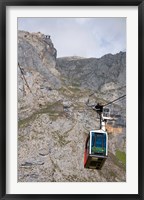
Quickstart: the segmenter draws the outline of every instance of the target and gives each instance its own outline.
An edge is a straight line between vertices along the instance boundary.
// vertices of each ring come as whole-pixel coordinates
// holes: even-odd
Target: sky
[[[109,18],[100,18],[95,18],[18,18],[18,30],[22,30],[30,32],[40,32],[46,35],[50,35],[55,48],[57,49],[57,57],[76,56],[85,57],[87,58],[92,57],[99,58],[108,53],[115,54],[121,51],[126,51],[126,18],[122,17],[116,18],[117,17]]]

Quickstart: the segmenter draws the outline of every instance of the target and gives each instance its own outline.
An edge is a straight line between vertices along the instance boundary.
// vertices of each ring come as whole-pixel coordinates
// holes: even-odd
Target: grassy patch
[[[45,106],[35,112],[30,116],[24,119],[19,121],[18,123],[18,127],[20,128],[25,127],[32,122],[38,118],[41,114],[45,114],[48,113],[50,117],[51,120],[56,120],[58,116],[60,116],[63,112],[63,104],[62,106],[61,102],[54,102],[56,103],[51,104],[53,103],[49,104],[51,103],[45,105]]]
[[[26,137],[24,135],[20,135],[19,137],[18,135],[18,139],[20,142],[24,142],[26,139]]]
[[[47,104],[39,110],[38,109],[37,114],[49,113],[52,114],[58,113],[62,111],[63,110],[63,106],[61,102],[57,101],[59,102],[51,103],[49,103]]]
[[[64,146],[70,142],[71,141],[68,141],[66,140],[67,136],[63,135],[58,135],[58,142],[62,148],[62,146]]]
[[[111,177],[112,177],[116,178],[116,174],[112,171],[109,172],[109,173]]]
[[[67,181],[71,181],[69,182],[73,181],[77,181],[78,180],[78,176],[76,175],[70,175],[66,176]]]
[[[69,86],[68,89],[75,93],[76,92],[80,92],[82,90],[77,86]]]
[[[57,142],[61,147],[66,145],[67,144],[71,142],[72,141],[67,140],[68,135],[65,131],[65,133],[62,134],[64,135],[59,134],[58,130],[57,132],[56,130],[54,133],[53,131],[53,136],[55,140],[56,142],[57,140]]]
[[[66,97],[72,97],[73,96],[73,92],[66,87],[61,87],[59,90],[59,92],[65,96]]]
[[[125,162],[124,161],[125,164],[122,163],[121,158],[119,158],[119,152],[117,157],[116,155],[115,155],[109,152],[109,156],[113,163],[120,168],[122,168],[125,172],[126,168],[126,159]],[[123,153],[124,153],[124,152],[123,151]]]
[[[37,117],[37,113],[33,113],[32,115],[22,120],[19,120],[18,124],[18,128],[22,128],[28,125],[29,123],[34,121]]]
[[[80,83],[76,80],[76,81],[72,83],[72,86],[75,87],[80,87]]]
[[[125,167],[126,163],[126,156],[125,152],[124,152],[117,150],[116,151],[116,157]]]
[[[56,121],[57,119],[60,115],[61,114],[55,113],[51,114],[49,114],[49,119],[52,121]]]

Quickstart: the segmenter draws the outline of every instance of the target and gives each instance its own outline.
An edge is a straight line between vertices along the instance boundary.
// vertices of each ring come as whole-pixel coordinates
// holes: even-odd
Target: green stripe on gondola
[[[106,152],[106,149],[101,147],[94,147],[96,146],[92,147],[91,151],[92,149],[92,153],[101,153]]]

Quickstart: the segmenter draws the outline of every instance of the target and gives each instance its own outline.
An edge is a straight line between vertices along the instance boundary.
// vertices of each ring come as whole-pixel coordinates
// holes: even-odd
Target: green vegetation
[[[52,121],[56,121],[57,119],[60,115],[61,114],[55,113],[51,114],[49,114],[49,119]]]
[[[75,93],[76,92],[80,92],[82,90],[78,87],[74,86],[75,87],[72,86],[68,88],[70,90]]]
[[[63,112],[63,104],[62,106],[61,102],[54,102],[56,103],[51,103],[47,104],[43,107],[35,112],[30,116],[26,118],[19,121],[18,123],[18,127],[21,128],[26,126],[38,118],[39,118],[41,114],[46,114],[47,112],[51,120],[56,120],[58,116],[60,116]]]
[[[112,171],[109,172],[109,173],[111,177],[116,178],[116,174]]]
[[[67,87],[62,87],[59,89],[60,93],[61,93],[67,97],[68,97],[71,96],[69,97],[73,96],[73,94]]]
[[[58,139],[58,144],[59,142],[60,146],[65,146],[67,144],[71,142],[71,141],[66,140],[67,136],[63,135],[57,135]]]
[[[124,152],[117,150],[116,151],[116,157],[125,167],[126,163],[126,156],[125,152]]]
[[[115,155],[109,152],[108,156],[109,156],[113,163],[124,170],[126,170],[126,160],[124,165],[121,160],[122,159],[118,159],[120,158]],[[122,153],[124,153],[123,151]],[[119,151],[119,150],[118,149],[118,151]],[[119,156],[119,153],[118,154]]]
[[[80,83],[76,80],[74,83],[74,79],[72,85],[74,87],[80,87]]]
[[[59,131],[56,131],[52,133],[54,140],[57,141],[57,145],[58,143],[61,147],[66,145],[67,144],[71,142],[70,140],[67,140],[68,135],[68,131],[63,133],[63,135],[59,134]]]
[[[80,92],[80,88],[77,86],[70,86],[66,87],[61,87],[59,90],[60,92],[67,96],[73,96],[75,92]]]
[[[26,126],[31,122],[32,122],[38,117],[37,114],[38,113],[33,113],[32,115],[22,120],[19,120],[18,124],[18,128],[21,128]]]
[[[69,176],[65,176],[67,181],[76,181],[80,178],[76,175],[67,175]]]
[[[20,135],[19,134],[18,139],[20,142],[24,142],[27,138],[27,137],[23,135]]]

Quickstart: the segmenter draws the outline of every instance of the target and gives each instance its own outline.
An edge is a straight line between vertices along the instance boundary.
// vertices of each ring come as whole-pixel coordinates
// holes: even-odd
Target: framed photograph
[[[51,199],[58,198],[112,199],[144,199],[143,192],[143,155],[143,107],[142,103],[144,99],[143,86],[143,70],[144,24],[143,20],[144,4],[142,0],[120,1],[67,1],[17,1],[9,0],[0,2],[0,27],[0,42],[1,46],[0,55],[0,117],[0,199]]]

